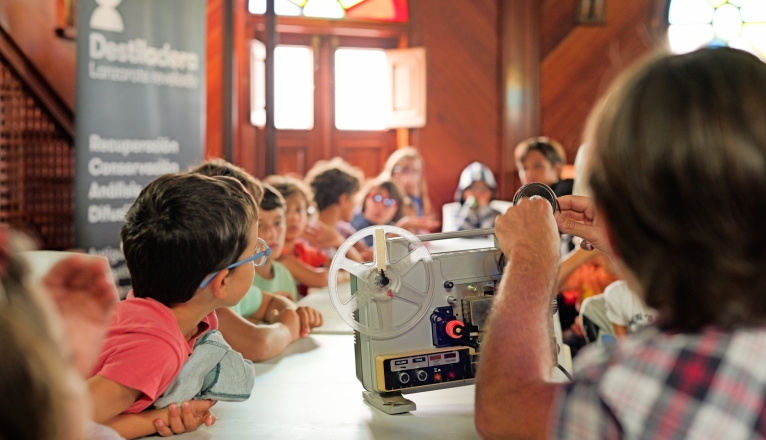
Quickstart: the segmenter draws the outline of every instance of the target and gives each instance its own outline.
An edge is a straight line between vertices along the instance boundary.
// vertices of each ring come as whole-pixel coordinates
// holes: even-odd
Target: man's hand
[[[43,286],[55,304],[64,323],[68,342],[74,357],[75,368],[84,378],[89,375],[102,345],[111,309],[119,298],[107,262],[100,258],[89,258],[85,256],[74,256],[65,259],[54,265],[42,280]]]
[[[157,418],[154,422],[157,432],[160,436],[167,437],[177,434],[194,431],[203,424],[210,426],[215,423],[216,419],[209,409],[217,402],[212,400],[192,400],[183,402],[179,411],[178,405],[174,404],[169,405],[168,410],[168,420],[167,424],[162,418]]]
[[[497,217],[495,227],[495,232],[500,247],[506,256],[510,256],[515,251],[519,251],[525,254],[525,258],[534,258],[537,262],[541,257],[547,264],[556,265],[560,258],[560,239],[556,229],[556,224],[551,211],[551,206],[549,202],[541,197],[537,199],[523,199],[519,204],[508,209],[506,213]]]
[[[323,322],[323,317],[320,312],[310,307],[303,306],[297,308],[296,311],[300,319],[300,337],[306,337],[313,328],[322,326]]]
[[[600,219],[593,199],[579,196],[565,196],[558,199],[560,211],[555,214],[556,222],[559,230],[564,233],[583,238],[583,242],[579,245],[585,250],[593,250],[594,248],[606,254],[611,257],[614,253],[609,242],[607,231]]]

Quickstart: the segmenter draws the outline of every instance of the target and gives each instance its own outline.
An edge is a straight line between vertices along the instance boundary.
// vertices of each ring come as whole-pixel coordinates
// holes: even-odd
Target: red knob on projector
[[[445,327],[445,332],[446,330],[447,335],[454,339],[460,339],[465,331],[465,324],[458,320],[452,320],[447,323]]]

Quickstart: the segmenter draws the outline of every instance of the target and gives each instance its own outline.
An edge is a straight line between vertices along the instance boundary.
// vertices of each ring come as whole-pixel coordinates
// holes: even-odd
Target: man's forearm
[[[495,297],[488,335],[482,346],[481,362],[477,380],[476,407],[476,424],[481,435],[486,438],[540,438],[545,436],[548,416],[555,392],[555,386],[549,382],[553,364],[550,328],[551,306],[556,279],[557,265],[551,263],[546,255],[539,254],[537,249],[517,249],[510,253],[503,280]]]

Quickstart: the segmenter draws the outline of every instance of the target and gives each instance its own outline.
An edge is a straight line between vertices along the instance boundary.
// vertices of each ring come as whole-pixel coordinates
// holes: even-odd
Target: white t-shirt
[[[604,292],[604,296],[606,307],[606,317],[614,324],[626,327],[629,333],[633,333],[639,329],[651,323],[656,319],[657,315],[656,311],[646,306],[640,298],[629,289],[624,281],[617,281],[607,286]]]

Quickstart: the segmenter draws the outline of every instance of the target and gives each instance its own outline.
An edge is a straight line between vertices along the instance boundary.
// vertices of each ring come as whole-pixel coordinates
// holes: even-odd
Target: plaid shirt
[[[647,327],[608,350],[590,346],[577,359],[575,381],[561,390],[552,422],[551,437],[563,439],[601,439],[605,438],[648,439],[749,439],[766,438],[766,329],[741,330],[733,332],[725,332],[709,329],[693,334],[665,333],[654,327]]]

